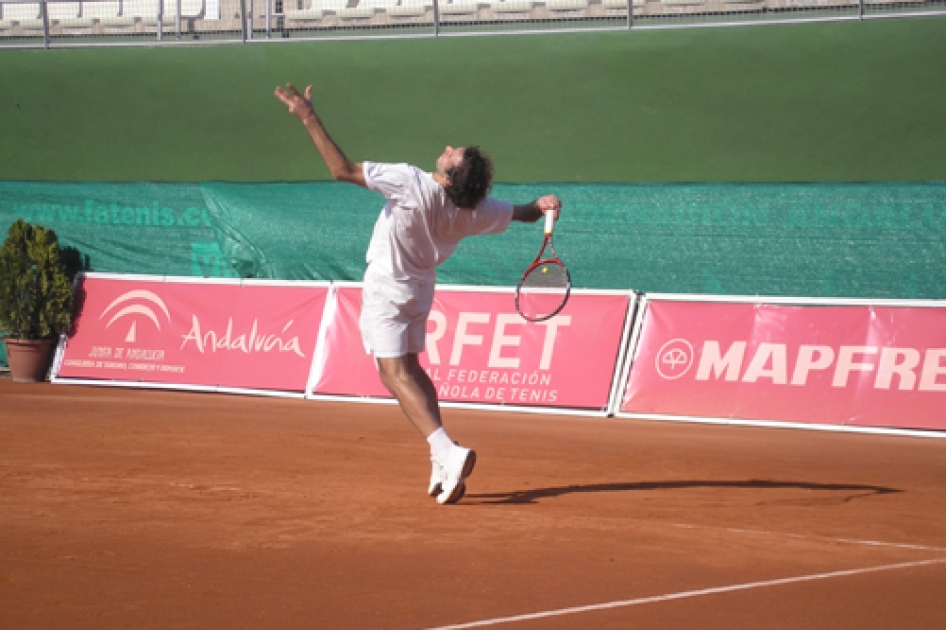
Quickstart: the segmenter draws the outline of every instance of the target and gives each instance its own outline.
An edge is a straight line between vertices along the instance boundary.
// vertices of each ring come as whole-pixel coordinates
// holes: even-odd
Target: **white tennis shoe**
[[[432,497],[436,497],[441,493],[442,487],[442,483],[443,469],[439,462],[431,455],[431,461],[432,467],[430,480],[428,490],[428,495]]]
[[[456,503],[465,493],[465,480],[472,472],[476,462],[476,455],[474,451],[460,446],[453,446],[445,462],[441,463],[442,472],[441,479],[441,493],[436,497],[439,504],[449,504]]]

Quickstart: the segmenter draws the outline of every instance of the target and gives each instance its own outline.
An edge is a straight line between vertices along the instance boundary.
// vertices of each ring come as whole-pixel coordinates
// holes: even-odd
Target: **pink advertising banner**
[[[780,421],[798,423],[920,429],[946,429],[946,308],[885,306],[798,306],[765,304],[666,301],[647,302],[638,345],[620,411],[626,413]]]
[[[515,310],[512,290],[482,291],[438,287],[427,330],[426,350],[420,357],[442,401],[556,408],[607,409],[630,303],[629,294],[573,294],[566,308],[551,320],[537,324],[524,321]],[[365,353],[358,326],[361,288],[352,286],[336,286],[337,308],[324,340],[322,360],[312,394],[370,397],[390,397],[380,382],[372,357]]]
[[[81,306],[72,334],[67,340],[57,378],[152,383],[223,388],[273,390],[304,394],[328,291],[328,284],[295,283],[291,285],[228,281],[100,277],[91,274],[81,279],[78,289]]]

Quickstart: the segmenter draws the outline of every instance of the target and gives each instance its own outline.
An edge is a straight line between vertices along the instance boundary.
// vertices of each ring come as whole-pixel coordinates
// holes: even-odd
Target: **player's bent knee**
[[[379,375],[382,382],[389,391],[395,393],[413,381],[413,376],[407,362],[404,358],[399,357],[395,359],[380,359],[378,362]]]

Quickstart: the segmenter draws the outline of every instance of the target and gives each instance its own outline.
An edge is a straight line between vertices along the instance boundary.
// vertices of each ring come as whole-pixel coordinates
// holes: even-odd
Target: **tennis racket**
[[[545,217],[545,233],[542,247],[533,262],[525,272],[516,289],[515,300],[517,311],[526,321],[539,322],[551,319],[563,309],[570,295],[571,281],[568,269],[555,252],[553,242],[554,212],[546,212]]]

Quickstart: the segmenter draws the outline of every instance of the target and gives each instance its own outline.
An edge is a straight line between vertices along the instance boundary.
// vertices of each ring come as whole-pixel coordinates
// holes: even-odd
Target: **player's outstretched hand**
[[[306,118],[314,115],[314,110],[312,106],[311,97],[312,85],[306,87],[304,95],[300,94],[292,84],[287,83],[285,88],[277,87],[274,92],[275,96],[281,100],[288,108],[290,113],[304,122]]]
[[[550,212],[554,212],[555,220],[559,219],[562,206],[561,202],[557,196],[553,195],[550,195],[539,198],[535,203],[537,208],[544,214]]]

